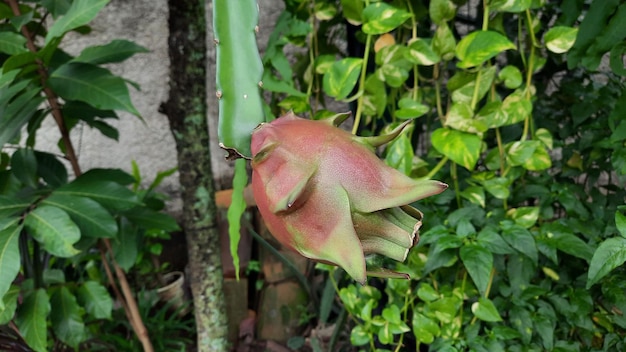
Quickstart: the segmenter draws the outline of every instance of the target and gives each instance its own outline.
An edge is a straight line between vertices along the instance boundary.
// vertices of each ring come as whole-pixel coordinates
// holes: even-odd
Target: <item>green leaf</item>
[[[27,186],[33,188],[37,188],[37,162],[34,151],[28,148],[18,148],[13,154],[11,160],[11,170],[18,179]]]
[[[517,208],[512,208],[507,211],[507,216],[511,219],[518,225],[524,228],[529,228],[535,225],[538,219],[539,213],[539,207],[521,207]]]
[[[626,238],[626,216],[619,211],[615,211],[615,221],[617,229],[622,237]],[[0,204],[0,208],[1,210],[1,206]]]
[[[606,0],[602,1],[594,1],[590,4],[589,9],[584,18],[580,24],[577,38],[567,57],[569,70],[575,67],[587,54],[588,49],[605,30],[610,17],[614,14],[616,7],[620,4],[621,0]]]
[[[472,312],[475,316],[481,320],[489,322],[494,322],[503,321],[497,309],[491,300],[487,299],[489,298],[480,297],[478,301],[472,304],[471,308]]]
[[[0,218],[5,218],[12,215],[23,212],[26,209],[31,205],[31,202],[26,200],[0,195]]]
[[[93,20],[101,9],[110,1],[108,0],[74,0],[64,16],[55,21],[55,22],[48,30],[45,40],[45,44],[47,44],[54,38],[63,36],[67,32],[87,24]]]
[[[551,149],[553,148],[553,138],[551,132],[544,128],[540,128],[535,131],[535,138],[541,142],[546,148]]]
[[[513,225],[511,226],[505,226],[502,233],[502,238],[510,245],[519,252],[527,256],[536,266],[538,261],[538,253],[536,244],[534,238],[530,232],[524,228],[517,225]]]
[[[16,55],[22,53],[29,52],[25,47],[26,42],[27,42],[26,38],[19,34],[6,31],[2,31],[4,32],[0,32],[0,52],[10,55]]]
[[[390,166],[402,172],[406,175],[410,175],[414,153],[413,147],[409,138],[406,133],[403,133],[398,137],[394,141],[387,145],[386,150],[385,162]]]
[[[610,238],[601,243],[596,250],[590,262],[586,287],[588,289],[616,268],[622,265],[626,262],[626,238],[620,237],[613,238]]]
[[[38,207],[27,215],[24,223],[27,229],[33,238],[42,244],[44,249],[51,254],[61,257],[70,257],[80,252],[72,246],[80,239],[80,230],[70,218],[66,212],[56,207],[47,205],[43,205]]]
[[[123,61],[138,53],[144,53],[149,52],[149,50],[130,41],[124,40],[114,40],[109,43],[104,45],[87,47],[77,57],[72,60],[74,62],[81,62],[94,64],[98,65],[101,64],[119,62]]]
[[[557,232],[553,234],[554,236],[551,240],[555,242],[557,248],[562,251],[571,255],[585,260],[588,262],[592,259],[594,252],[590,245],[589,245],[577,236],[572,233]]]
[[[17,308],[18,303],[18,299],[20,295],[20,287],[13,285],[8,290],[4,295],[0,295],[0,325],[4,325],[9,323],[14,317],[15,312]]]
[[[67,175],[67,170],[64,165],[60,162],[54,154],[36,151],[34,152],[37,165],[37,174],[49,185],[53,187],[59,187],[67,183],[68,173]]]
[[[23,302],[18,308],[15,322],[21,334],[30,347],[37,352],[43,352],[48,351],[47,344],[47,328],[46,319],[50,311],[50,305],[48,296],[46,292],[42,287],[26,295]]]
[[[36,87],[28,87],[29,81],[21,81],[5,89],[0,88],[0,145],[4,145],[13,139],[19,132],[29,121],[38,108],[41,103],[44,99],[40,94],[40,89]]]
[[[357,26],[362,23],[362,18],[363,6],[364,4],[362,0],[340,0],[342,10],[341,12],[344,18],[352,25]]]
[[[410,98],[403,98],[399,100],[398,105],[399,109],[395,111],[396,117],[400,119],[408,119],[420,117],[430,111],[429,107],[418,102]]]
[[[406,53],[406,58],[413,63],[417,65],[431,66],[441,61],[441,59],[437,53],[433,50],[429,41],[419,38],[418,38],[411,41],[408,46],[408,50]]]
[[[610,52],[610,67],[614,73],[622,76],[626,76],[626,68],[623,63],[622,59],[626,53],[626,41],[618,44],[614,45]]]
[[[352,330],[350,336],[350,343],[354,346],[360,346],[368,344],[370,340],[369,334],[365,331],[364,332],[363,326],[359,325],[356,325]]]
[[[479,70],[480,76],[476,73],[468,73],[464,71],[457,72],[449,81],[447,85],[452,94],[452,100],[457,103],[462,102],[470,104],[473,101],[479,101],[485,96],[490,89],[495,78],[496,69],[495,65],[490,67],[482,68]],[[476,90],[476,86],[478,83],[478,90]]]
[[[121,78],[114,75],[108,70],[91,64],[75,62],[70,62],[62,65],[51,73],[47,83],[58,95],[67,100],[78,100],[89,104],[98,109],[107,110],[121,110],[129,112],[137,116],[141,116],[131,102],[129,92],[125,81]]]
[[[460,248],[460,256],[463,263],[474,283],[481,294],[484,295],[489,285],[490,277],[493,266],[493,255],[485,248],[478,244],[468,244]]]
[[[459,164],[470,170],[474,168],[480,156],[481,144],[481,139],[476,135],[450,129],[440,128],[433,132],[431,136],[433,147],[439,152]]]
[[[365,34],[381,34],[389,32],[403,24],[407,19],[411,18],[411,14],[406,11],[383,2],[379,2],[368,5],[364,10],[362,14],[364,23],[362,29]]]
[[[485,228],[479,232],[477,238],[477,243],[485,248],[491,252],[495,254],[510,254],[515,252],[503,239],[497,231],[490,228]]]
[[[438,24],[444,23],[451,20],[455,17],[456,13],[456,7],[454,3],[450,0],[432,0],[429,4],[429,9],[428,13],[433,23]]]
[[[96,281],[85,281],[78,289],[78,301],[84,306],[87,313],[96,319],[111,319],[111,315],[113,307],[113,301],[106,288]]]
[[[569,27],[563,26],[556,26],[551,28],[545,33],[544,37],[544,41],[547,49],[555,53],[559,54],[567,52],[575,43],[578,32],[578,28]]]
[[[547,169],[552,166],[551,158],[549,154],[542,143],[541,145],[540,143],[534,151],[531,157],[523,164],[524,168],[531,171],[539,171]]]
[[[71,347],[77,348],[80,343],[85,340],[86,336],[85,325],[82,319],[81,313],[81,309],[78,304],[74,295],[66,287],[62,286],[54,290],[50,298],[51,309],[50,316],[51,325],[56,337]]]
[[[477,66],[494,57],[503,51],[516,48],[514,44],[507,38],[498,32],[490,31],[475,31],[462,38],[456,48],[456,56],[462,61],[457,64],[459,68],[467,68]]]
[[[241,236],[240,232],[241,222],[241,218],[244,212],[245,212],[246,204],[244,197],[244,189],[248,182],[248,178],[246,168],[246,159],[238,159],[235,163],[235,170],[233,182],[233,190],[231,204],[228,209],[227,213],[227,217],[229,225],[230,253],[233,259],[233,263],[237,279],[239,279],[239,264],[238,247]]]
[[[339,100],[347,97],[354,88],[358,80],[363,60],[355,58],[345,58],[335,62],[327,73],[323,77],[323,88],[326,94]]]
[[[123,210],[131,208],[141,204],[135,194],[125,187],[116,182],[106,179],[99,179],[96,177],[92,177],[86,173],[72,182],[59,188],[53,192],[53,194],[74,196],[91,198],[107,208],[115,210]]]
[[[490,11],[518,13],[522,12],[530,8],[534,0],[491,0],[490,3]]]
[[[481,120],[472,118],[474,117],[473,111],[469,103],[458,102],[452,105],[447,113],[445,122],[447,126],[459,131],[467,132],[472,134],[485,132],[488,128]]]
[[[426,302],[432,302],[441,297],[440,295],[430,284],[426,283],[421,283],[417,292],[418,297],[422,300]]]
[[[137,207],[123,212],[123,214],[129,221],[147,230],[156,229],[168,232],[181,230],[174,218],[167,214],[143,207]]]
[[[18,240],[22,229],[22,225],[18,225],[17,219],[10,221],[2,221],[7,223],[0,225],[0,298],[2,298],[8,291],[13,281],[17,276],[19,272],[21,264]],[[0,299],[0,310],[4,309],[4,303]]]
[[[507,199],[510,194],[509,188],[511,183],[509,179],[502,177],[495,177],[482,181],[483,185],[486,191],[488,192],[498,199]]]
[[[429,344],[433,342],[435,338],[439,336],[441,332],[439,326],[436,321],[414,310],[413,315],[412,324],[413,332],[418,342],[422,343]]]
[[[515,89],[519,87],[523,82],[523,78],[520,70],[515,66],[511,65],[507,65],[501,69],[498,75],[499,80],[504,82],[505,87],[511,89]]]
[[[443,60],[448,61],[454,58],[455,54],[456,42],[454,36],[447,23],[442,23],[444,24],[439,25],[435,31],[433,38],[432,46],[435,53],[437,53]]]
[[[89,198],[83,197],[53,193],[51,196],[43,200],[41,204],[53,206],[61,209],[67,213],[80,229],[82,236],[94,238],[111,238],[115,237],[118,231],[117,223],[110,213],[97,202]]]
[[[471,186],[466,188],[461,192],[461,196],[466,199],[475,204],[479,205],[484,208],[486,204],[486,200],[485,195],[484,188],[479,186]]]
[[[126,219],[122,218],[119,225],[119,230],[117,240],[113,242],[113,251],[115,254],[115,259],[118,264],[123,270],[128,271],[136,263],[138,255],[140,243],[142,239],[141,235],[138,230],[137,227],[132,224]]]

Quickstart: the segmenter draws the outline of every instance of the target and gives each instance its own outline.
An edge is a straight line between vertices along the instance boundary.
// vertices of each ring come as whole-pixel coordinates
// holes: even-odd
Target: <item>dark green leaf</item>
[[[13,153],[11,160],[11,170],[20,181],[31,188],[37,188],[37,162],[34,151],[32,149],[24,148],[19,148]]]
[[[53,16],[55,18],[56,18],[66,13],[69,9],[71,5],[71,0],[42,0],[41,3]]]
[[[108,211],[97,202],[89,198],[77,196],[53,193],[51,196],[43,200],[41,204],[54,206],[63,210],[67,213],[80,229],[82,236],[97,238],[111,238],[116,236],[118,229],[115,219],[110,215]]]
[[[474,168],[480,156],[481,144],[481,139],[476,135],[450,129],[440,128],[433,132],[431,137],[433,146],[437,151],[459,164],[470,170]]]
[[[620,237],[616,237],[614,238],[610,238],[601,243],[593,255],[589,267],[587,282],[586,287],[588,289],[616,268],[622,265],[626,262],[626,238]]]
[[[25,47],[26,42],[26,38],[19,34],[6,31],[2,31],[4,32],[0,32],[0,52],[10,55],[14,55],[27,52],[28,51]]]
[[[617,229],[622,237],[626,238],[626,216],[619,211],[615,211],[615,221]],[[1,210],[1,205],[0,208]]]
[[[149,50],[130,41],[124,40],[114,40],[109,43],[104,45],[87,47],[75,58],[71,61],[89,63],[98,65],[107,63],[120,62],[129,58],[138,53],[144,53],[149,52]]]
[[[143,207],[137,207],[123,212],[123,214],[127,219],[136,225],[147,230],[156,229],[170,232],[180,230],[180,228],[175,219],[167,214]]]
[[[460,248],[460,256],[463,263],[475,284],[481,295],[484,295],[489,285],[490,277],[493,266],[493,255],[485,248],[478,244],[468,244]]]
[[[577,37],[573,47],[570,50],[567,57],[569,69],[575,68],[585,55],[588,49],[596,39],[605,29],[606,24],[609,22],[609,18],[613,13],[619,4],[621,0],[605,0],[603,1],[593,1],[590,5],[589,9],[580,25]]]
[[[89,104],[98,109],[105,110],[120,110],[127,111],[139,117],[139,113],[135,108],[131,102],[126,82],[121,78],[113,75],[110,71],[91,64],[83,63],[71,62],[62,65],[52,72],[48,80],[48,85],[58,94],[66,100],[78,100]]]
[[[46,292],[42,287],[26,295],[23,302],[18,308],[15,322],[21,334],[31,348],[38,352],[43,352],[48,351],[47,344],[47,328],[46,319],[50,311],[50,305],[48,296]]]
[[[44,42],[47,44],[54,38],[63,36],[67,32],[87,24],[93,20],[98,13],[110,0],[74,0],[72,4],[65,14],[61,18],[57,19],[49,29]]]
[[[80,239],[80,230],[70,218],[66,212],[56,207],[46,205],[38,207],[27,215],[24,223],[28,231],[34,239],[41,243],[44,249],[51,254],[61,257],[70,257],[80,252],[72,246]]]
[[[485,228],[479,232],[477,238],[477,242],[491,252],[497,254],[510,254],[514,252],[514,251],[502,238],[499,233],[491,228]]]
[[[113,301],[106,288],[97,282],[93,281],[87,281],[80,286],[77,293],[79,302],[84,306],[87,313],[96,319],[110,319],[113,307]]]
[[[142,238],[137,228],[124,218],[123,217],[119,225],[120,230],[119,231],[117,241],[113,241],[113,251],[115,254],[115,259],[118,264],[123,270],[128,271],[136,262]]]
[[[502,235],[503,239],[516,250],[525,255],[536,265],[538,260],[538,256],[536,244],[534,238],[530,232],[524,228],[520,226],[516,225],[510,226],[505,226],[503,230]]]
[[[118,183],[104,179],[99,179],[86,173],[72,182],[57,189],[53,194],[74,196],[91,198],[109,209],[118,210],[123,210],[131,208],[140,204],[136,195],[131,191]]]
[[[66,167],[57,159],[57,157],[53,154],[43,152],[35,151],[35,156],[37,164],[37,172],[42,179],[49,185],[53,187],[59,187],[67,183],[68,176]]]
[[[480,297],[478,301],[472,304],[471,309],[473,314],[478,318],[484,321],[490,322],[494,322],[503,321],[497,309],[491,300],[487,299],[489,298]]]
[[[0,299],[6,294],[15,278],[19,272],[21,264],[18,240],[22,229],[22,225],[18,225],[17,219],[10,222],[3,219],[3,224],[0,224]],[[4,309],[4,303],[0,300],[0,311]]]
[[[457,64],[462,68],[467,68],[480,65],[503,51],[516,48],[514,44],[501,34],[493,31],[475,31],[464,37],[458,44],[456,50],[456,56],[462,61]]]
[[[352,58],[345,58],[335,62],[327,73],[323,76],[323,89],[328,95],[339,100],[347,97],[354,88],[358,80],[362,64],[362,59]]]
[[[411,17],[411,14],[406,11],[383,2],[378,2],[369,5],[364,9],[362,14],[364,23],[362,29],[365,34],[381,34],[389,32],[398,27]]]
[[[8,290],[4,295],[0,295],[0,325],[8,324],[12,320],[13,320],[16,309],[17,309],[18,299],[20,295],[20,287],[13,285]]]
[[[50,319],[55,336],[68,345],[77,348],[80,343],[85,340],[86,336],[85,326],[81,314],[79,306],[74,295],[65,287],[61,286],[60,288],[54,290],[50,298],[51,310],[50,315]]]

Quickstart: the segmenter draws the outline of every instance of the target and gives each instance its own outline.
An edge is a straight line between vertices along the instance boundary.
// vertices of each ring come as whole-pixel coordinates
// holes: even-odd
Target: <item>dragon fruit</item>
[[[407,204],[439,193],[448,188],[446,184],[431,180],[414,180],[383,163],[374,152],[375,148],[392,140],[399,135],[407,124],[403,124],[389,134],[375,137],[357,137],[337,127],[348,115],[340,114],[328,119],[315,121],[304,119],[290,113],[271,122],[259,125],[252,133],[252,184],[254,197],[259,210],[269,230],[280,243],[311,259],[340,266],[355,280],[364,285],[367,275],[365,256],[371,253],[383,255],[398,261],[404,261],[409,251],[418,241],[422,214]]]

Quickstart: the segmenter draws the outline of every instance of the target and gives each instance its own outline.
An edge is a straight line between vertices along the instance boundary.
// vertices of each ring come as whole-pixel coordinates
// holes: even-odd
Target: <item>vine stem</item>
[[[365,48],[359,81],[359,93],[357,93],[359,96],[357,102],[357,111],[356,109],[354,124],[352,130],[352,135],[357,133],[361,118],[364,100],[363,95],[365,83],[365,78],[367,69],[369,54],[371,43],[372,35],[368,34],[366,38]]]
[[[118,299],[122,304],[131,325],[146,352],[150,352],[154,351],[152,344],[149,338],[147,330],[139,312],[136,300],[129,285],[124,272],[115,261],[109,239],[102,239],[106,252],[101,252],[105,269],[112,288],[113,287]],[[82,172],[66,125],[64,119],[58,97],[46,84],[48,78],[48,74],[43,62],[41,59],[36,59],[37,69],[46,99],[51,109],[51,113],[61,134],[61,138],[65,147],[65,157],[70,163],[76,177],[80,176]],[[37,51],[32,35],[26,26],[21,26],[21,32],[27,40],[26,44],[28,49],[36,55]],[[120,285],[122,289],[123,295],[117,288],[108,263],[105,256],[107,251],[110,255],[114,269]],[[4,0],[10,7],[15,16],[21,16],[21,12],[18,4],[16,0]]]
[[[531,46],[529,55],[528,62],[526,69],[526,81],[525,94],[527,99],[531,99],[531,88],[532,78],[534,67],[534,62],[535,50],[537,43],[535,36],[534,29],[532,25],[532,19],[531,14],[528,8],[525,13],[526,13],[526,17],[528,29],[531,41]],[[530,120],[533,115],[528,115],[524,122],[523,132],[521,138],[522,141],[526,140],[528,134],[530,129]]]

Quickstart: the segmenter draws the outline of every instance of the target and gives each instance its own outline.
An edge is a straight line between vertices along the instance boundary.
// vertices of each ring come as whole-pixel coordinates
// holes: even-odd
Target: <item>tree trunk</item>
[[[169,53],[171,64],[169,100],[160,107],[170,120],[170,127],[176,141],[183,208],[183,228],[186,234],[189,258],[189,279],[193,296],[198,338],[197,337],[198,351],[228,351],[227,319],[224,302],[222,269],[220,255],[219,234],[216,219],[215,195],[211,165],[207,119],[206,88],[206,25],[204,0],[169,0]]]

